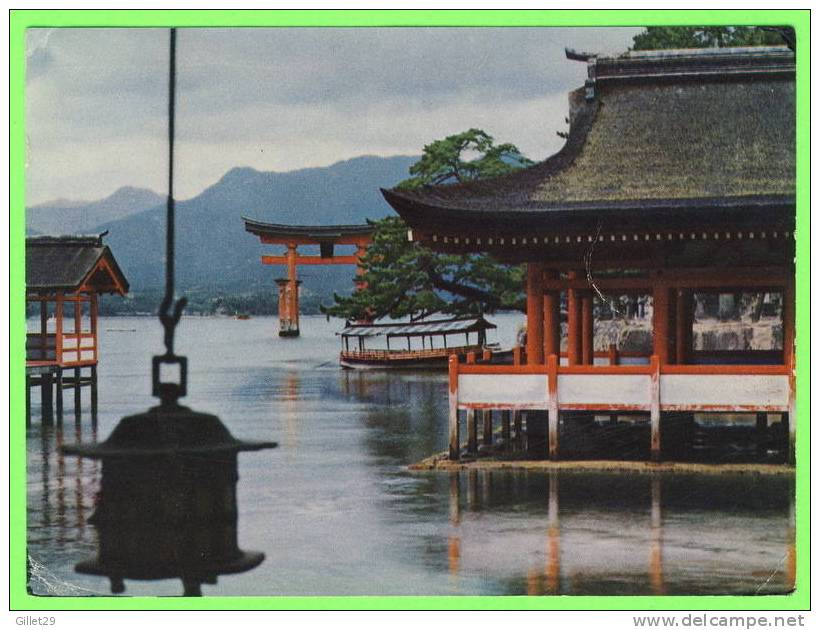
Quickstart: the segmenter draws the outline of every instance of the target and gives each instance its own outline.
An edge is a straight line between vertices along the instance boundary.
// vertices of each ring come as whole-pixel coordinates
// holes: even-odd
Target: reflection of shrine
[[[752,593],[763,587],[765,593],[787,592],[793,587],[795,576],[793,486],[788,479],[772,478],[758,485],[748,479],[696,478],[686,475],[592,476],[576,473],[522,474],[467,470],[449,476],[449,521],[446,550],[448,575],[455,585],[460,583],[459,578],[490,574],[504,581],[510,590],[533,595],[580,594],[651,594]],[[745,514],[747,519],[772,510],[785,517],[788,510],[788,528],[773,535],[786,535],[783,551],[774,544],[767,552],[783,559],[776,574],[767,569],[768,565],[752,558],[727,560],[727,565],[717,570],[723,586],[717,586],[701,573],[705,565],[681,555],[681,519],[706,514],[706,519],[696,527],[693,537],[712,530],[711,517],[720,522],[724,515]],[[519,530],[505,523],[519,513],[538,514],[539,503],[544,514],[531,520],[543,519],[540,542],[533,538],[533,527],[525,522]],[[691,549],[697,555],[717,553],[707,538]],[[754,554],[756,541],[753,537],[741,544]],[[727,549],[738,546],[737,541],[727,541]],[[493,531],[503,531],[505,535],[488,537]],[[766,496],[756,493],[765,488]]]
[[[663,546],[662,531],[661,488],[661,478],[653,476],[651,482],[651,512],[649,578],[651,590],[654,595],[660,595],[664,594],[663,566],[662,551]]]
[[[64,438],[63,427],[44,425],[40,431],[40,463],[41,501],[39,507],[39,522],[34,523],[36,527],[48,528],[53,524],[55,528],[54,537],[57,542],[64,543],[70,540],[85,541],[86,533],[88,498],[91,490],[98,483],[99,467],[98,462],[77,461],[71,474],[67,470],[66,459],[62,451]],[[79,444],[83,442],[82,427],[77,423],[74,432],[74,441]],[[96,428],[93,428],[90,437],[92,443],[96,441]]]

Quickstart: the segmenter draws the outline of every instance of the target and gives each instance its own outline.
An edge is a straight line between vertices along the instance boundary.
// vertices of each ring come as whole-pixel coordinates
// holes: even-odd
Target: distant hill
[[[104,199],[92,202],[61,199],[33,206],[26,210],[27,233],[54,234],[88,233],[101,223],[118,219],[153,208],[164,202],[164,197],[150,190],[131,187],[123,187]]]
[[[194,198],[176,203],[177,284],[182,289],[213,289],[234,293],[262,288],[274,288],[273,278],[283,275],[283,269],[261,265],[260,254],[272,251],[274,247],[261,245],[257,237],[245,232],[241,215],[264,221],[299,224],[363,223],[367,219],[382,218],[392,212],[380,194],[379,187],[391,186],[408,176],[408,168],[419,158],[410,156],[382,157],[365,156],[337,163],[328,167],[303,169],[289,172],[262,172],[249,168],[233,168],[216,183]],[[135,291],[160,288],[164,280],[165,201],[153,208],[95,225],[92,231],[110,231],[106,239]],[[354,271],[352,267],[309,267],[299,270],[305,292],[330,296],[333,291],[351,291]]]

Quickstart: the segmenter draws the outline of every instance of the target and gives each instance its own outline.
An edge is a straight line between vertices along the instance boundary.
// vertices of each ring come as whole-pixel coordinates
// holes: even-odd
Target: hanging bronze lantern
[[[166,262],[166,291],[158,313],[164,328],[165,354],[153,357],[152,372],[153,393],[162,403],[143,413],[123,418],[106,441],[96,445],[64,446],[63,453],[102,460],[102,478],[98,504],[91,520],[100,534],[98,558],[78,563],[75,568],[80,573],[108,576],[113,594],[125,591],[124,579],[149,580],[181,578],[185,595],[201,595],[201,583],[215,583],[219,575],[244,572],[257,566],[265,559],[261,552],[243,552],[237,545],[237,452],[276,447],[274,442],[246,442],[235,439],[216,416],[194,411],[177,403],[187,392],[187,359],[174,353],[174,332],[186,303],[185,297],[174,302],[174,220],[173,169],[176,29],[170,29],[169,126],[169,192],[167,206]],[[179,381],[163,382],[160,377],[161,366],[179,366]]]
[[[99,534],[99,553],[96,559],[81,562],[74,567],[81,573],[108,576],[113,594],[124,592],[124,579],[149,580],[181,578],[186,595],[199,595],[201,583],[214,584],[218,575],[244,572],[258,566],[264,559],[263,553],[242,551],[237,544],[237,452],[277,446],[271,442],[247,442],[236,440],[216,416],[196,412],[186,407],[160,405],[140,414],[123,418],[106,442],[97,445],[65,447],[64,453],[103,460],[102,479],[98,503],[91,519]]]

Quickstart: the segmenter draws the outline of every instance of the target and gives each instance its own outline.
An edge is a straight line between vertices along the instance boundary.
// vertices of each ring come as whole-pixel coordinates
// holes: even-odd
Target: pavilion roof
[[[349,324],[337,335],[352,337],[374,337],[378,336],[395,337],[440,335],[475,332],[496,328],[496,325],[479,316],[477,317],[444,319],[440,320],[431,320],[408,323],[370,324]]]
[[[96,235],[31,236],[26,238],[26,287],[28,292],[48,292],[60,290],[74,292],[81,290],[102,293],[116,293],[123,295],[127,293],[129,288],[128,282],[107,245],[103,243],[104,233]]]
[[[712,223],[741,218],[746,224],[775,219],[793,225],[795,189],[795,96],[793,51],[783,47],[744,48],[633,52],[613,59],[568,52],[569,58],[587,60],[589,77],[584,87],[570,93],[570,131],[564,148],[540,164],[500,177],[458,184],[382,191],[386,199],[411,227],[423,230],[455,229],[468,223],[504,233],[519,228],[592,227],[602,221],[620,225],[645,225],[647,217],[660,217],[660,221]]]
[[[341,225],[291,225],[262,222],[242,216],[246,231],[259,236],[290,237],[320,240],[325,240],[348,236],[369,235],[373,233],[374,227],[369,224]]]

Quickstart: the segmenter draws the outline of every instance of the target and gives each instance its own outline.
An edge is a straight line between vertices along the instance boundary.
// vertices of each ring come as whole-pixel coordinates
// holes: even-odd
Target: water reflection
[[[532,595],[573,594],[693,594],[716,593],[749,594],[790,592],[794,585],[793,483],[786,477],[668,475],[664,474],[608,475],[581,473],[514,473],[471,470],[448,475],[449,527],[447,549],[448,574],[455,583],[480,575],[502,578],[504,591]],[[769,530],[774,519],[780,529]]]
[[[248,548],[262,550],[269,559],[251,572],[224,579],[204,590],[217,595],[594,594],[772,593],[788,591],[794,574],[793,479],[755,475],[660,475],[655,492],[651,475],[568,473],[555,474],[518,470],[451,474],[410,472],[406,466],[447,448],[447,374],[341,371],[327,354],[336,324],[313,319],[298,342],[279,345],[270,319],[240,321],[190,317],[181,340],[193,366],[190,389],[198,405],[220,416],[233,434],[261,440],[281,438],[280,454],[239,458],[239,541]],[[74,573],[76,563],[97,554],[97,531],[88,523],[100,485],[100,462],[62,458],[57,447],[64,442],[97,443],[86,413],[83,428],[40,427],[36,421],[27,432],[28,498],[28,548],[33,567],[32,592],[48,595],[110,594],[103,579]],[[137,333],[110,332],[100,376],[100,436],[108,436],[123,416],[145,399],[145,340],[155,323],[134,318],[127,323]],[[127,583],[129,595],[179,595],[178,580]]]
[[[64,442],[65,430],[61,425],[43,425],[30,429],[30,433],[39,433],[39,460],[28,464],[39,468],[39,506],[29,505],[29,525],[35,524],[35,528],[51,528],[57,541],[61,543],[90,540],[86,532],[87,514],[90,509],[99,479],[99,462],[77,462],[69,464],[60,449]],[[75,443],[83,443],[83,431],[81,425],[76,424],[72,432]],[[92,427],[86,439],[96,443],[97,436],[96,427]]]

